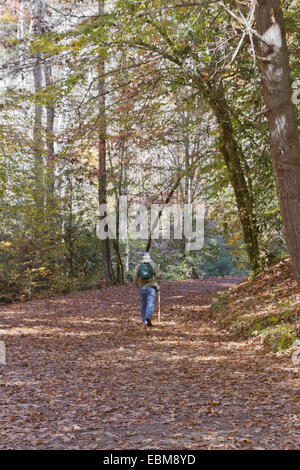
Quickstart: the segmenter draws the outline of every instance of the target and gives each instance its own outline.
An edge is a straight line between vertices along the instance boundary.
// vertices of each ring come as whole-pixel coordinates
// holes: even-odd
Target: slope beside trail
[[[208,315],[209,304],[217,291],[233,286],[242,279],[226,277],[203,280],[163,282],[161,298],[162,311],[161,324],[157,323],[156,310],[152,329],[140,323],[138,292],[134,286],[114,287],[22,303],[16,303],[0,308],[0,340],[5,341],[7,352],[7,365],[0,365],[0,449],[270,449],[295,449],[299,447],[299,392],[297,388],[299,372],[295,371],[290,358],[277,356],[264,350],[263,346],[253,341],[235,341],[224,331],[220,331]]]

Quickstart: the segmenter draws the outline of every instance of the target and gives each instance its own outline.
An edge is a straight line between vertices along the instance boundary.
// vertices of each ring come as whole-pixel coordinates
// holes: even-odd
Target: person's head
[[[142,262],[150,262],[151,260],[150,253],[148,252],[144,252],[142,256]]]

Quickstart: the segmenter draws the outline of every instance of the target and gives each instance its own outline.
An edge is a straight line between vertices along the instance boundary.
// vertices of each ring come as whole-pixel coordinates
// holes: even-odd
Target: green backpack
[[[153,268],[152,267],[150,263],[142,262],[139,268],[139,278],[143,280],[148,280],[152,278],[154,274]]]

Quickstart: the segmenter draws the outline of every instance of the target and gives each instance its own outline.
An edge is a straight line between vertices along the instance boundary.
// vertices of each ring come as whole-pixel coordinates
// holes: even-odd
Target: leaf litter
[[[167,281],[162,284],[162,300],[161,323],[157,324],[157,315],[155,310],[152,329],[140,322],[138,291],[132,286],[112,287],[5,306],[0,308],[0,339],[5,341],[7,350],[7,365],[0,365],[0,449],[273,449],[297,449],[300,441],[299,416],[299,370],[295,370],[289,357],[278,357],[265,350],[264,346],[244,338],[235,340],[224,330],[220,330],[209,314],[209,306],[216,292],[233,286],[243,279],[233,277],[187,281]]]

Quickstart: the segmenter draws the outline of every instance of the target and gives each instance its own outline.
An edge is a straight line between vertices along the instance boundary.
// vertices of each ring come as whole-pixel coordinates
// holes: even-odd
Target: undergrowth
[[[290,260],[285,260],[264,272],[256,279],[249,280],[227,291],[218,293],[211,305],[211,311],[214,315],[220,327],[227,330],[237,337],[248,338],[256,338],[260,340],[274,352],[284,351],[291,347],[296,340],[300,338],[300,295],[291,270]]]

